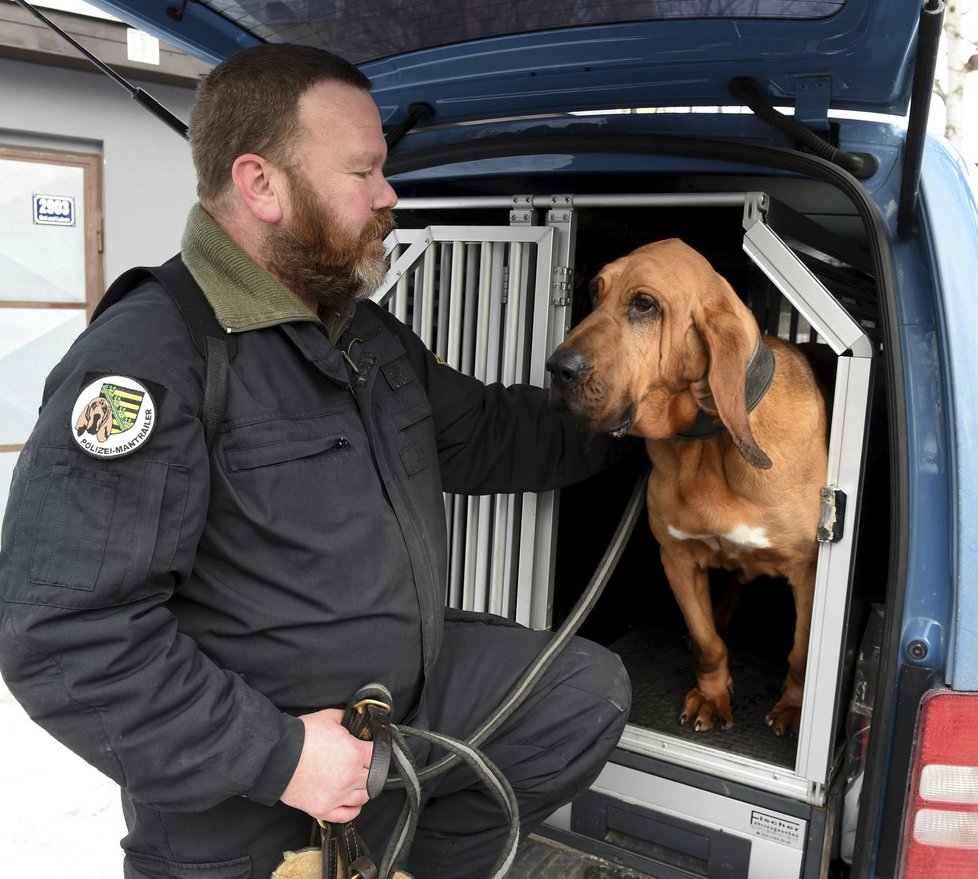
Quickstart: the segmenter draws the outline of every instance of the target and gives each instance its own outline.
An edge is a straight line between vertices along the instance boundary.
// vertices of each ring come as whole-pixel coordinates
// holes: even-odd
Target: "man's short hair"
[[[322,81],[332,81],[369,91],[370,81],[357,67],[335,54],[311,47],[281,43],[266,43],[234,54],[220,63],[199,82],[190,119],[190,140],[198,181],[198,197],[205,208],[219,202],[231,185],[231,167],[238,156],[252,152],[284,166],[289,166],[291,149],[298,133],[298,101],[305,91]]]

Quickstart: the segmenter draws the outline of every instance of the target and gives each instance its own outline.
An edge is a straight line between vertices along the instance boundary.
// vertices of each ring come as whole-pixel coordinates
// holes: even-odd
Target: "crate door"
[[[384,283],[373,297],[417,333],[429,349],[453,368],[486,382],[543,384],[553,321],[550,289],[554,261],[555,235],[551,227],[432,226],[422,229],[397,229],[386,241],[392,264]],[[554,492],[484,497],[445,496],[450,553],[446,601],[452,607],[499,614],[536,628],[548,628],[552,580],[552,558],[556,524]]]

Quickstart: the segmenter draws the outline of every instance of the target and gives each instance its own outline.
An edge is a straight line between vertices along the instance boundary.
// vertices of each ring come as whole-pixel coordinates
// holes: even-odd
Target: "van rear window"
[[[830,17],[841,10],[846,0],[639,0],[530,0],[522,3],[498,2],[491,0],[331,0],[290,3],[261,0],[197,0],[203,5],[263,40],[273,42],[291,42],[329,49],[357,64],[397,54],[478,39],[566,27],[675,19],[817,19]]]

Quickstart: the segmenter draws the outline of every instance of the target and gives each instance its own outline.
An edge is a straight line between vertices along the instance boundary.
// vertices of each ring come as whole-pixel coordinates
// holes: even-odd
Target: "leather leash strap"
[[[380,684],[372,683],[361,688],[352,698],[345,711],[342,723],[357,738],[374,743],[373,751],[366,784],[367,795],[372,799],[382,791],[386,780],[392,751],[390,724],[392,697],[387,688]],[[322,879],[379,879],[379,870],[367,852],[352,821],[346,823],[320,822],[322,865]]]
[[[489,879],[504,879],[516,858],[520,827],[517,800],[506,777],[477,749],[519,706],[560,651],[566,646],[596,603],[618,561],[644,503],[647,468],[636,483],[621,521],[587,588],[549,644],[539,654],[488,719],[464,742],[427,731],[389,724],[385,709],[393,700],[384,685],[370,684],[356,693],[344,717],[344,723],[361,738],[385,741],[392,750],[398,777],[389,779],[384,786],[388,790],[403,789],[407,797],[379,871],[364,850],[352,824],[321,824],[323,847],[285,853],[285,859],[271,879],[411,879],[400,868],[410,851],[421,805],[421,783],[440,775],[459,763],[468,763],[503,810],[510,830],[502,853],[493,868]],[[405,736],[419,737],[448,750],[448,755],[419,771],[406,744]],[[371,797],[380,792],[373,786],[386,775],[391,751],[379,755],[376,745],[368,775],[367,790]]]

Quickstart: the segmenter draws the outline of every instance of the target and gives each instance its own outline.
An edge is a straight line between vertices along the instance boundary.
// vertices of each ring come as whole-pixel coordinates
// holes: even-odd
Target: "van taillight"
[[[933,691],[925,696],[920,710],[911,782],[904,829],[900,877],[906,879],[971,879],[978,875],[978,693],[960,693],[948,691]]]

